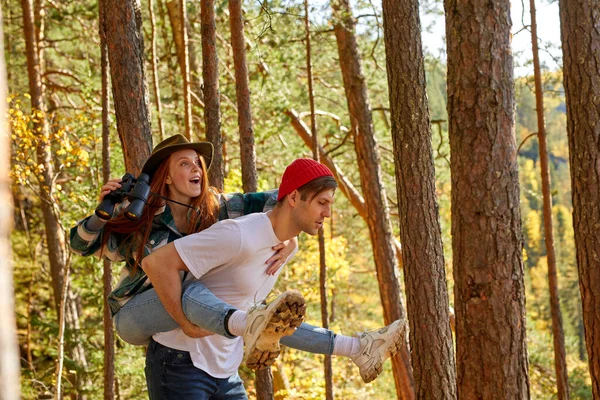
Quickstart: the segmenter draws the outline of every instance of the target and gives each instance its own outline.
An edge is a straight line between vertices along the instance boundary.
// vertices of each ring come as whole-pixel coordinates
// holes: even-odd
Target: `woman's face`
[[[202,189],[202,173],[201,163],[198,155],[193,149],[186,149],[175,152],[171,155],[169,161],[169,170],[166,181],[169,191],[169,197],[175,200],[189,204],[192,198],[200,196]]]

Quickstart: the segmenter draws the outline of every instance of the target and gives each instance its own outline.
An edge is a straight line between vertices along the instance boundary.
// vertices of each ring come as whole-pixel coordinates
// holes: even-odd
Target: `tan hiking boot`
[[[403,345],[406,329],[406,320],[400,319],[385,327],[372,332],[364,332],[359,334],[360,344],[360,349],[358,353],[350,357],[359,368],[362,379],[366,383],[373,381],[382,371],[384,361],[395,354]]]
[[[280,347],[279,340],[284,336],[292,335],[303,320],[306,308],[303,296],[297,290],[291,290],[283,293],[268,305],[264,304],[256,305],[248,311],[246,328],[243,335],[245,346],[245,358],[247,366],[252,369],[261,369],[271,365],[280,353]]]

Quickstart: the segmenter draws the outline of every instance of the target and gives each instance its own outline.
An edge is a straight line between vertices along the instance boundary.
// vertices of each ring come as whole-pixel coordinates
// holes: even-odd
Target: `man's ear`
[[[297,204],[300,199],[300,194],[297,189],[293,191],[287,196],[288,202],[288,204],[293,207],[297,205]]]

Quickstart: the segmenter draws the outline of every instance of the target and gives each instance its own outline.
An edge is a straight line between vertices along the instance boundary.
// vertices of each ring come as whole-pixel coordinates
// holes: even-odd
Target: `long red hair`
[[[144,255],[144,250],[151,232],[154,218],[158,209],[166,204],[167,200],[151,194],[138,221],[129,220],[122,213],[106,223],[103,232],[102,246],[104,247],[111,233],[122,234],[123,240],[119,242],[121,247],[125,246],[128,253],[127,258],[133,256],[133,250],[137,249],[135,256],[135,262],[130,273],[135,273]],[[209,187],[207,173],[206,164],[203,157],[199,155],[202,172],[202,188],[200,196],[192,198],[188,231],[183,233],[195,233],[203,230],[214,224],[218,218],[218,203],[213,193],[213,188]],[[169,173],[169,164],[170,156],[159,164],[150,181],[150,188],[151,192],[167,198],[170,197],[166,180]]]

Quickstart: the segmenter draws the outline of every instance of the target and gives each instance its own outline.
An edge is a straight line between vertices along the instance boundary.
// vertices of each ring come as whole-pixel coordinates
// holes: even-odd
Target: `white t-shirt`
[[[252,305],[265,299],[273,287],[282,268],[273,276],[265,275],[266,266],[265,261],[274,253],[271,247],[281,242],[275,235],[271,222],[266,213],[255,213],[240,218],[221,221],[201,232],[177,240],[173,243],[179,255],[195,278],[199,280],[220,299],[246,312]],[[189,338],[179,329],[154,335],[154,339],[165,346],[190,352],[191,358],[196,367],[217,378],[228,378],[236,373],[243,357],[243,342],[241,338],[230,339],[217,335],[196,339]]]

